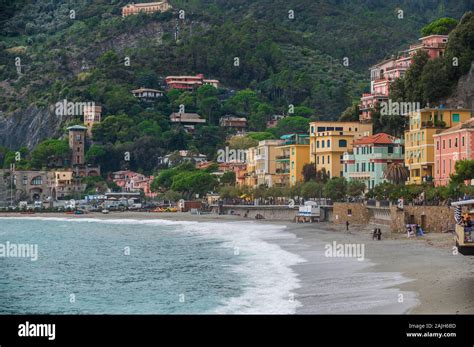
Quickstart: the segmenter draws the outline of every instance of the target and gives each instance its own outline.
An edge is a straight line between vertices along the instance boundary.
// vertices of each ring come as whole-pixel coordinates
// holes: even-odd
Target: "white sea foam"
[[[231,314],[288,314],[295,313],[297,307],[301,306],[293,292],[301,286],[296,273],[290,267],[305,261],[302,257],[285,250],[271,240],[295,239],[295,235],[286,231],[285,226],[247,222],[221,222],[217,223],[186,221],[173,221],[158,219],[143,220],[127,219],[107,219],[85,218],[75,219],[59,217],[36,217],[0,217],[0,219],[14,219],[37,220],[83,223],[92,223],[169,226],[181,226],[178,232],[187,232],[207,238],[216,238],[224,241],[223,246],[231,248],[244,260],[237,265],[233,265],[231,269],[245,278],[243,295],[226,299],[215,310],[206,313]]]

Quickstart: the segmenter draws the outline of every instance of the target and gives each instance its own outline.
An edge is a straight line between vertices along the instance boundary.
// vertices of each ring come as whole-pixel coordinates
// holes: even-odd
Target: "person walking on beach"
[[[349,221],[346,221],[346,231],[349,231]]]

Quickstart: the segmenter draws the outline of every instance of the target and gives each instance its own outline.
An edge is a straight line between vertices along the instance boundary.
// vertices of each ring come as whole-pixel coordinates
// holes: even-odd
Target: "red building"
[[[203,74],[199,74],[195,76],[169,76],[165,78],[165,80],[169,89],[193,90],[194,90],[204,85],[211,85],[217,88],[219,85],[219,80],[205,79]]]

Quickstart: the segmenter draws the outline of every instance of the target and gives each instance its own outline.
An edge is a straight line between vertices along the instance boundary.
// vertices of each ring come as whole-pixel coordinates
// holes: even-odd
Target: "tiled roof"
[[[364,137],[358,140],[354,141],[354,145],[376,144],[393,144],[394,142],[394,137],[385,133],[380,133],[373,135]]]
[[[474,128],[474,118],[470,118],[470,119],[462,123],[456,125],[441,132],[441,134],[445,134],[457,131],[457,130]]]

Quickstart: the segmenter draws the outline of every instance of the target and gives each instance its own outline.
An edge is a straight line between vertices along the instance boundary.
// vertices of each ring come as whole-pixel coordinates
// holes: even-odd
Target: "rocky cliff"
[[[31,106],[24,110],[15,112],[9,115],[0,114],[0,146],[5,146],[12,149],[18,149],[25,146],[31,149],[40,142],[46,138],[57,137],[61,136],[61,127],[64,121],[63,116],[57,116],[52,109],[40,109],[35,106]]]

